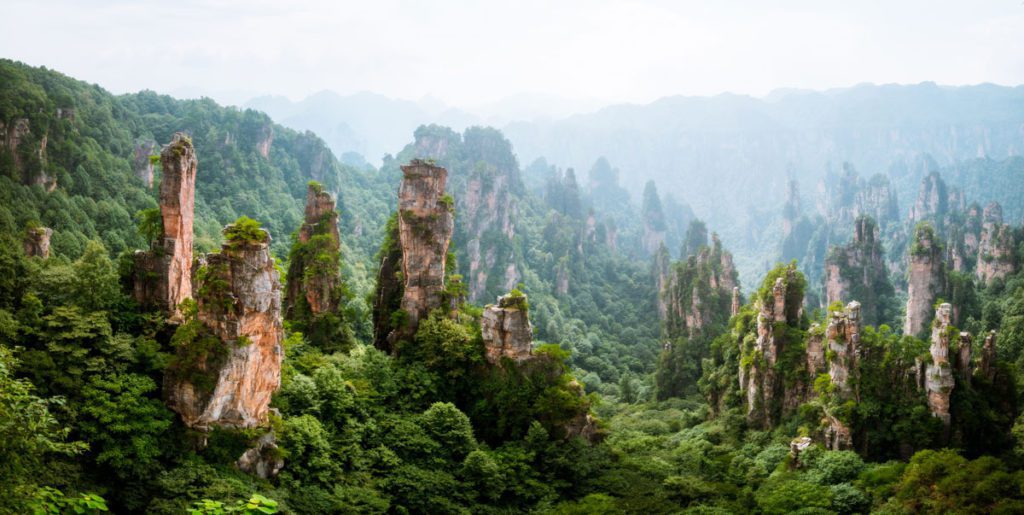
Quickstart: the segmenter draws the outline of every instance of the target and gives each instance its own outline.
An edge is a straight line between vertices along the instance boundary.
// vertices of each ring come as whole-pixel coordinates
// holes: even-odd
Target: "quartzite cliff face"
[[[731,316],[734,290],[737,285],[737,276],[731,254],[723,248],[717,235],[712,235],[712,246],[702,245],[696,254],[673,265],[666,275],[663,263],[667,259],[667,250],[656,254],[656,264],[655,280],[660,289],[658,304],[663,323],[665,336],[671,340],[681,336],[692,337],[716,321],[722,324]]]
[[[945,270],[942,249],[931,226],[924,222],[916,228],[909,258],[908,294],[904,334],[917,335],[923,332],[931,318],[933,304],[945,288]]]
[[[450,241],[454,228],[454,218],[451,198],[445,194],[447,170],[419,160],[415,160],[402,168],[404,176],[399,191],[398,235],[401,252],[401,267],[403,283],[400,307],[405,315],[405,321],[390,337],[393,342],[404,339],[410,339],[415,333],[420,320],[424,318],[434,309],[441,306]]]
[[[945,302],[937,308],[932,329],[930,352],[932,360],[926,367],[926,381],[925,386],[928,397],[928,406],[932,413],[941,420],[947,429],[950,424],[950,399],[952,390],[956,383],[949,357],[952,331],[948,330],[951,326],[952,306]]]
[[[269,250],[270,235],[261,229],[263,238],[252,241],[227,241],[221,252],[208,255],[196,272],[196,287],[198,307],[196,318],[201,330],[217,340],[193,341],[179,350],[177,366],[171,366],[165,378],[165,390],[169,407],[180,414],[184,423],[190,427],[205,430],[214,426],[240,428],[255,427],[265,425],[272,393],[280,387],[280,370],[283,357],[283,327],[281,315],[281,283]]]
[[[158,308],[171,315],[172,320],[180,320],[179,303],[192,296],[193,229],[197,160],[191,140],[182,133],[176,133],[171,142],[161,153],[162,175],[159,200],[163,230],[160,237],[151,244],[151,251],[135,253],[134,297],[140,304]]]

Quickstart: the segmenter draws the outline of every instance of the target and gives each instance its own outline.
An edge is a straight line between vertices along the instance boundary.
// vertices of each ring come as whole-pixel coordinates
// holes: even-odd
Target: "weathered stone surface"
[[[924,331],[931,316],[931,309],[936,299],[945,288],[945,274],[941,247],[930,225],[922,224],[915,231],[915,240],[909,254],[908,297],[904,333],[908,335],[917,335]]]
[[[889,281],[877,224],[870,216],[860,216],[855,221],[853,239],[849,244],[831,248],[826,258],[825,281],[826,305],[849,300],[855,296],[865,301],[868,308],[863,314],[865,324],[874,325],[884,322],[887,314],[883,305],[883,298],[891,298],[894,294],[894,289]]]
[[[135,143],[132,160],[133,164],[133,170],[136,176],[145,184],[146,188],[151,188],[154,180],[154,167],[150,157],[158,149],[158,145],[155,141],[149,140],[143,140]]]
[[[314,317],[337,310],[339,297],[336,292],[342,283],[337,261],[340,251],[340,237],[338,227],[338,215],[333,197],[316,184],[308,185],[304,222],[298,233],[299,244],[309,244],[313,236],[324,235],[328,237],[329,241],[319,241],[315,248],[308,248],[303,252],[293,252],[288,271],[289,280],[285,298],[286,315],[290,319],[296,317],[300,298],[304,298],[310,315]],[[319,263],[316,258],[317,253],[332,259],[333,263]]]
[[[518,214],[518,207],[511,193],[512,183],[516,181],[515,170],[506,171],[489,168],[477,168],[466,183],[466,192],[458,201],[458,222],[460,234],[467,240],[465,246],[468,265],[468,297],[470,301],[477,302],[483,299],[487,289],[488,280],[491,274],[504,272],[504,284],[514,286],[520,279],[511,243],[515,235],[515,220]],[[489,241],[497,238],[503,239],[506,245],[496,245]],[[496,263],[506,263],[504,270],[495,268]]]
[[[917,199],[910,212],[910,218],[911,222],[934,221],[940,228],[949,209],[950,192],[941,176],[938,172],[932,172],[922,179]]]
[[[985,338],[981,351],[980,359],[978,361],[976,372],[982,375],[990,382],[994,379],[995,375],[996,347],[996,331],[992,330]]]
[[[850,381],[857,372],[859,347],[861,304],[854,301],[848,304],[845,310],[832,312],[830,322],[825,332],[828,348],[826,355],[829,374],[836,405],[857,398]],[[834,414],[834,404],[825,408],[825,413],[829,426],[826,432],[826,445],[829,449],[838,450],[848,449],[853,446],[851,429]]]
[[[665,296],[667,282],[668,284],[671,268],[671,257],[667,248],[663,244],[655,254],[652,273],[655,283],[655,288],[658,293],[658,300],[657,305],[660,320],[666,320],[668,312],[668,305]]]
[[[1003,223],[1002,208],[998,203],[994,202],[985,207],[982,217],[983,221],[978,247],[978,255],[976,273],[978,280],[984,284],[988,284],[997,279],[1002,279],[1015,272],[1013,256],[1014,240],[1011,226]]]
[[[926,367],[926,387],[929,408],[932,414],[942,420],[943,424],[948,428],[950,424],[950,396],[955,383],[952,367],[949,361],[950,335],[949,329],[951,324],[952,306],[945,302],[937,308],[932,328],[930,352],[932,360]]]
[[[236,466],[242,471],[263,479],[272,479],[283,469],[285,462],[282,451],[278,447],[274,432],[270,431],[259,438],[253,448],[247,449],[237,461]]]
[[[825,357],[826,359],[824,340],[825,332],[821,330],[819,323],[815,323],[809,328],[807,342],[807,348],[806,365],[809,378],[813,380],[820,373],[825,370]]]
[[[794,438],[790,443],[790,456],[792,459],[792,464],[793,468],[802,468],[803,464],[800,460],[800,456],[803,451],[810,447],[813,441],[812,441],[811,437],[802,437]]]
[[[50,241],[53,231],[50,227],[34,227],[26,230],[23,244],[25,253],[28,257],[35,257],[48,258],[50,253]]]
[[[273,127],[272,125],[268,125],[263,128],[261,138],[257,141],[256,148],[258,152],[263,158],[268,159],[274,136]]]
[[[715,320],[726,321],[730,313],[733,291],[736,286],[736,273],[730,253],[723,249],[718,237],[714,236],[710,247],[702,246],[698,252],[675,264],[668,270],[666,279],[661,279],[664,263],[668,258],[668,252],[663,245],[655,257],[656,283],[662,283],[658,299],[658,307],[666,337],[671,339],[681,336],[691,337],[708,327]]]
[[[736,316],[739,312],[741,304],[740,290],[738,286],[734,286],[732,290],[732,294],[730,310],[730,316]]]
[[[176,133],[169,144],[161,151],[162,177],[159,200],[163,229],[161,237],[151,244],[151,251],[135,253],[135,264],[134,297],[142,305],[154,306],[168,313],[173,321],[179,321],[181,316],[177,306],[184,300],[192,297],[193,228],[197,161],[191,140],[183,133]]]
[[[411,337],[415,332],[421,319],[427,316],[431,310],[440,306],[444,283],[448,250],[454,226],[451,198],[445,195],[447,170],[419,160],[413,160],[410,164],[401,167],[404,175],[399,192],[399,239],[402,255],[401,267],[404,280],[403,296],[400,305],[407,316],[406,323],[395,336],[396,340]]]
[[[495,364],[499,363],[502,357],[506,357],[516,361],[522,361],[528,359],[532,354],[532,327],[528,318],[527,297],[521,294],[517,295],[511,294],[499,297],[496,305],[489,305],[485,307],[480,321],[481,335],[485,348],[488,361]]]
[[[261,241],[226,243],[221,252],[208,255],[205,263],[197,269],[196,286],[198,306],[197,320],[224,345],[223,359],[181,363],[182,367],[214,377],[213,386],[208,390],[190,380],[191,375],[182,370],[169,370],[165,377],[165,393],[169,407],[180,414],[185,424],[203,431],[214,426],[240,428],[255,427],[265,424],[272,393],[279,388],[284,336],[281,314],[281,283],[269,250],[270,235],[262,230],[265,239]]]
[[[970,386],[972,374],[973,374],[972,365],[972,346],[973,340],[971,334],[967,332],[960,332],[958,345],[956,366],[959,376],[958,381],[968,387]]]

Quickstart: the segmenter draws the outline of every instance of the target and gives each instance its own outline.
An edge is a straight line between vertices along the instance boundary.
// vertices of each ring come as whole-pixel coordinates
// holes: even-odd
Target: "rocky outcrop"
[[[31,227],[26,230],[23,243],[25,254],[30,257],[35,257],[48,258],[50,253],[50,241],[53,231],[51,228],[43,227]]]
[[[951,327],[952,305],[945,303],[937,308],[934,321],[932,327],[930,353],[932,359],[926,368],[926,387],[928,405],[931,413],[942,421],[944,425],[948,430],[951,420],[950,411],[950,396],[955,384],[955,380],[952,367],[949,360],[950,342],[952,334]]]
[[[277,476],[284,466],[283,452],[279,448],[274,433],[270,431],[257,439],[254,447],[247,449],[237,461],[236,466],[242,471],[263,479],[271,479]]]
[[[196,292],[197,308],[194,319],[181,326],[185,336],[200,335],[178,342],[178,355],[165,375],[164,389],[168,406],[179,414],[186,426],[206,431],[212,427],[245,428],[261,426],[266,423],[271,396],[280,386],[284,334],[281,313],[281,283],[269,250],[270,235],[265,231],[243,238],[232,235],[232,225],[224,229],[227,240],[220,253],[208,254],[196,271]]]
[[[48,192],[52,192],[57,186],[56,178],[48,174],[45,167],[48,136],[44,129],[38,136],[38,144],[26,148],[25,146],[31,143],[33,135],[29,118],[18,118],[6,123],[0,120],[0,149],[6,149],[10,153],[15,169],[21,177],[23,185],[40,185]]]
[[[959,332],[959,342],[957,350],[956,368],[958,375],[958,381],[970,388],[970,386],[973,373],[972,364],[973,339],[970,333],[966,332]]]
[[[155,153],[158,148],[157,142],[150,140],[143,140],[135,143],[132,160],[134,174],[144,183],[147,189],[152,187],[154,179],[154,167],[153,162],[150,157]]]
[[[797,181],[793,180],[787,181],[786,196],[783,211],[783,239],[788,238],[793,232],[796,223],[802,212],[799,191],[799,185]]]
[[[777,277],[772,286],[770,296],[756,299],[754,304],[757,311],[756,338],[747,359],[741,360],[739,374],[740,387],[746,398],[747,404],[746,417],[753,427],[772,428],[783,412],[797,406],[806,385],[791,385],[788,389],[776,372],[776,365],[784,350],[787,336],[785,331],[776,328],[797,325],[801,316],[803,292],[798,288],[787,291],[790,286],[799,283],[797,269],[789,266],[782,277]]]
[[[721,328],[731,315],[734,289],[737,285],[737,276],[730,252],[723,249],[717,235],[712,237],[712,246],[702,245],[697,253],[673,265],[664,280],[660,279],[661,270],[657,271],[656,281],[662,284],[658,299],[658,308],[662,318],[665,336],[670,340],[682,336],[691,337],[715,324]],[[667,249],[659,258],[667,260]],[[656,268],[659,259],[656,255]]]
[[[313,317],[337,311],[339,298],[338,292],[341,282],[338,260],[340,253],[340,237],[338,227],[338,215],[333,197],[316,182],[308,185],[304,221],[298,232],[298,241],[293,245],[288,272],[289,281],[285,299],[285,312],[288,319],[300,318],[306,315]]]
[[[916,201],[910,212],[910,222],[932,221],[940,230],[943,225],[944,219],[949,210],[949,204],[950,192],[941,176],[938,172],[930,172],[922,181]]]
[[[922,222],[915,230],[914,240],[909,253],[908,296],[904,329],[904,335],[918,335],[924,331],[931,316],[931,310],[935,301],[945,288],[945,273],[942,248],[931,225]]]
[[[667,248],[663,244],[655,254],[652,273],[655,284],[655,290],[658,294],[657,306],[660,320],[666,320],[668,311],[668,305],[664,296],[665,288],[668,283],[671,269],[671,257]]]
[[[899,220],[899,212],[897,198],[895,189],[885,175],[875,174],[866,183],[861,185],[856,197],[854,214],[856,218],[867,216],[875,220],[879,226],[884,227],[891,223]]]
[[[828,347],[826,357],[832,392],[832,398],[825,408],[825,414],[828,426],[825,432],[827,448],[834,450],[850,449],[853,444],[850,427],[836,415],[834,407],[856,398],[851,382],[857,370],[858,355],[860,343],[861,306],[859,302],[854,301],[849,303],[844,311],[832,312],[830,322],[825,332]]]
[[[452,198],[445,193],[447,170],[419,160],[413,160],[410,164],[401,167],[404,175],[399,191],[399,207],[398,230],[402,259],[403,295],[399,306],[405,315],[405,322],[393,337],[393,341],[410,338],[414,335],[420,320],[441,305],[449,246],[454,227]]]
[[[978,255],[976,273],[979,282],[986,284],[998,279],[1003,279],[1015,271],[1013,256],[1014,246],[1014,240],[1011,228],[1008,224],[1003,224],[1002,207],[994,201],[985,207],[982,217],[982,226],[978,246]]]
[[[875,325],[885,321],[888,317],[887,306],[894,295],[894,289],[889,281],[877,225],[870,216],[861,216],[855,221],[853,240],[848,245],[832,247],[826,257],[825,278],[826,305],[856,298],[864,299],[869,307],[865,313],[864,322],[870,325]]]
[[[502,358],[508,358],[518,362],[528,359],[532,354],[532,327],[529,320],[527,297],[515,290],[511,294],[499,297],[496,305],[489,305],[484,308],[480,322],[481,335],[485,348],[487,360],[493,364],[499,364]]]
[[[274,136],[273,127],[272,125],[268,125],[264,127],[260,138],[256,143],[256,151],[265,159],[269,159],[270,150],[273,142]]]
[[[996,331],[992,330],[985,338],[975,372],[986,378],[990,382],[994,380],[995,376],[996,348]]]
[[[470,301],[477,302],[484,298],[490,277],[496,273],[503,273],[502,282],[507,291],[520,281],[520,275],[515,260],[512,242],[515,235],[515,222],[518,209],[515,198],[511,194],[511,183],[515,178],[511,172],[504,172],[493,167],[477,167],[466,183],[466,190],[459,203],[459,229],[462,237],[466,238],[465,249],[468,266],[468,297]]]
[[[171,142],[161,151],[162,178],[159,197],[163,234],[155,241],[151,242],[151,250],[145,252],[139,251],[134,255],[135,267],[133,295],[136,301],[143,305],[156,307],[169,314],[174,321],[180,321],[179,304],[184,300],[192,297],[193,228],[197,161],[191,140],[183,133],[176,133]]]
[[[739,312],[741,304],[741,300],[739,286],[734,286],[732,292],[730,311],[730,316],[736,316]]]

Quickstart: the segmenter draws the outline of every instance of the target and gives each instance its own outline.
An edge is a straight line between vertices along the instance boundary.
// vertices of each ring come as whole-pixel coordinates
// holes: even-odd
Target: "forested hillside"
[[[0,512],[291,513],[979,513],[1024,511],[1024,423],[1018,422],[1024,360],[1024,231],[1020,223],[1020,158],[923,164],[908,204],[905,173],[862,176],[853,165],[820,173],[821,188],[793,179],[781,196],[754,206],[756,224],[706,223],[666,184],[647,180],[637,203],[625,187],[618,159],[593,158],[587,171],[563,166],[554,158],[522,163],[509,139],[495,128],[422,126],[378,168],[342,165],[317,134],[286,130],[262,113],[145,92],[118,96],[53,71],[0,60],[0,503]],[[756,251],[731,247],[724,231],[755,233],[775,224]]]

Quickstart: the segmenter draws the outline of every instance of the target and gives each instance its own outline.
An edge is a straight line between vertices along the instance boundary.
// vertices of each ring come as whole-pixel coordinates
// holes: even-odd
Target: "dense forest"
[[[1018,513],[1024,510],[1024,424],[1017,420],[1024,379],[1024,233],[1020,223],[1021,158],[965,160],[944,168],[921,155],[918,184],[895,172],[862,178],[853,163],[822,172],[816,191],[793,179],[761,220],[744,229],[705,224],[686,203],[648,180],[636,202],[613,161],[601,157],[585,172],[540,159],[521,164],[508,138],[495,128],[422,125],[378,167],[337,158],[318,135],[285,128],[259,112],[144,92],[117,96],[54,71],[0,59],[0,512],[21,513],[747,513]],[[777,223],[771,247],[730,249],[724,234]],[[738,264],[757,262],[760,276],[745,285]]]

